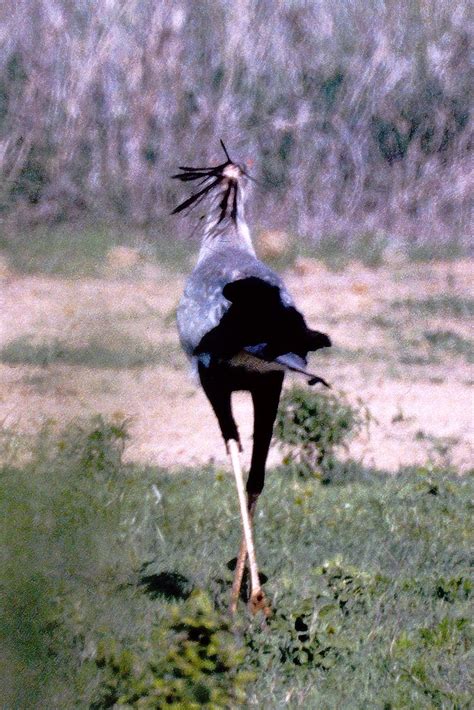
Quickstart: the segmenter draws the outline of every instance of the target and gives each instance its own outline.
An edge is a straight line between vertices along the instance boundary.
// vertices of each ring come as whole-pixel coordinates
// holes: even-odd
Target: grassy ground
[[[226,610],[232,573],[225,564],[235,555],[240,533],[235,491],[228,473],[212,467],[169,473],[165,470],[123,464],[122,454],[127,432],[122,422],[97,419],[72,424],[58,436],[47,429],[32,441],[4,431],[0,502],[1,677],[2,706],[8,708],[165,707],[172,697],[180,708],[229,706],[339,708],[466,708],[470,707],[469,666],[472,638],[469,619],[472,594],[469,567],[472,550],[472,479],[428,466],[388,475],[349,463],[340,468],[336,483],[323,485],[314,479],[299,477],[284,467],[269,472],[257,519],[258,553],[275,614],[266,629],[248,618],[243,602],[235,622],[229,623]],[[32,451],[28,464],[24,460],[24,450]]]
[[[258,554],[274,613],[266,629],[248,616],[243,600],[235,621],[227,616],[232,564],[239,543],[240,525],[234,485],[225,465],[205,462],[224,449],[207,402],[190,381],[175,332],[175,309],[191,259],[187,245],[156,242],[150,237],[65,227],[0,242],[7,317],[0,341],[1,414],[0,525],[0,706],[8,708],[180,707],[304,707],[326,709],[468,708],[470,704],[469,667],[472,639],[470,624],[473,478],[469,476],[469,389],[472,385],[472,335],[468,327],[473,308],[467,261],[389,261],[382,244],[369,237],[344,252],[329,242],[298,260],[292,249],[280,262],[290,289],[313,325],[331,334],[335,347],[315,358],[318,370],[353,403],[360,400],[370,426],[351,441],[343,463],[337,455],[320,477],[300,476],[294,460],[270,470],[256,520]],[[249,406],[237,399],[236,406],[246,453],[250,449]]]
[[[160,232],[160,226],[156,227],[153,233],[137,232],[107,225],[99,226],[83,226],[75,224],[65,224],[51,228],[35,228],[13,236],[0,234],[0,248],[7,257],[12,267],[23,273],[36,273],[49,274],[71,278],[83,276],[102,276],[104,264],[109,250],[120,245],[132,248],[142,257],[151,260],[157,260],[171,269],[179,269],[188,263],[189,255],[189,241],[157,239],[155,234]]]
[[[158,261],[170,269],[179,271],[188,268],[191,253],[197,249],[197,238],[171,239],[156,238],[162,234],[163,227],[159,225],[151,231],[134,231],[129,228],[112,227],[108,224],[91,226],[69,223],[54,228],[39,227],[13,235],[0,234],[0,250],[7,256],[12,267],[24,273],[41,273],[76,278],[80,276],[102,276],[104,262],[110,249],[121,245],[135,249],[141,258]],[[344,241],[337,235],[329,235],[317,245],[286,237],[286,249],[281,253],[264,256],[274,267],[281,271],[291,265],[298,254],[319,260],[335,271],[344,270],[352,261],[357,260],[369,267],[376,268],[384,265],[391,241],[389,236],[375,232],[368,232],[352,238],[350,242]],[[408,244],[401,250],[392,253],[396,256],[403,256],[413,263],[427,263],[435,259],[452,261],[466,256],[466,250],[454,243],[430,245],[430,249]]]

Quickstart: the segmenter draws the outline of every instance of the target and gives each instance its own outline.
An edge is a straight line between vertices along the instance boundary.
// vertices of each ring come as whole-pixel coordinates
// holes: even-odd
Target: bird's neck
[[[222,193],[216,197],[206,217],[198,260],[198,263],[218,252],[225,251],[230,248],[236,248],[241,249],[255,256],[255,252],[251,238],[249,228],[245,218],[243,194],[238,189],[235,206],[231,200],[223,211],[222,204]]]

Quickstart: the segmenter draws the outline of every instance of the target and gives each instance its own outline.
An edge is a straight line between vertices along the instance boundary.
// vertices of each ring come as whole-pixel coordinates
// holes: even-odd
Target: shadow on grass
[[[275,471],[279,476],[288,478],[289,475],[297,481],[307,481],[321,484],[323,486],[333,486],[342,487],[354,484],[365,486],[370,486],[376,483],[380,485],[381,481],[389,480],[393,479],[393,474],[383,470],[366,466],[357,461],[351,459],[344,461],[337,459],[332,461],[331,468],[325,469],[323,474],[316,467],[312,474],[308,474],[307,471],[299,466],[298,462],[280,465],[276,467]]]
[[[165,571],[155,574],[142,574],[147,569],[148,565],[146,564],[142,566],[142,572],[139,583],[145,593],[152,599],[156,599],[160,597],[170,601],[172,600],[187,599],[190,595],[193,589],[192,583],[186,576],[174,571]]]
[[[122,337],[108,346],[96,338],[90,340],[86,345],[75,347],[56,339],[49,342],[35,343],[28,337],[22,337],[9,342],[0,352],[0,362],[12,365],[25,365],[46,366],[58,363],[96,368],[131,369],[165,364],[172,365],[181,364],[182,356],[177,346],[170,344],[163,344],[158,347],[146,345],[141,342],[128,337]]]

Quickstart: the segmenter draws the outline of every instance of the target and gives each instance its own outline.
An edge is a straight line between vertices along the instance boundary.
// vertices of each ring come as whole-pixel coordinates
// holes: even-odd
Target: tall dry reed
[[[0,211],[5,225],[56,221],[80,216],[123,221],[136,225],[167,225],[166,216],[178,197],[168,176],[181,161],[191,164],[220,158],[218,138],[223,137],[233,155],[254,160],[252,171],[262,184],[254,201],[254,218],[261,226],[279,225],[316,240],[329,235],[352,235],[357,232],[385,233],[391,239],[446,243],[466,238],[471,208],[468,175],[473,123],[469,103],[473,76],[470,58],[469,0],[332,0],[294,0],[280,4],[270,0],[160,0],[3,0],[0,12]]]

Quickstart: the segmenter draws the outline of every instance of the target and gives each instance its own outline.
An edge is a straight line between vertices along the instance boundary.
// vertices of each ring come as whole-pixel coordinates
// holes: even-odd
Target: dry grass
[[[114,277],[110,272],[110,260],[105,259],[107,277],[74,279],[9,271],[2,284],[5,317],[0,340],[1,418],[7,425],[32,434],[49,417],[61,423],[77,415],[104,414],[130,418],[131,441],[127,453],[128,459],[167,466],[225,461],[225,451],[206,398],[189,376],[187,364],[178,346],[174,317],[175,308],[183,287],[183,277],[152,262],[144,262],[142,271],[125,272],[122,265]],[[471,264],[466,261],[419,263],[403,262],[374,269],[352,262],[344,271],[329,271],[321,261],[299,258],[285,276],[288,285],[312,325],[330,333],[334,343],[332,350],[314,357],[313,367],[354,402],[361,399],[373,416],[369,433],[362,433],[351,445],[349,455],[368,465],[395,471],[399,466],[425,462],[427,458],[445,463],[448,457],[460,470],[470,467],[472,439],[471,397],[472,379],[472,346],[468,318]],[[236,397],[236,408],[247,456],[251,445],[250,404],[244,395]],[[272,462],[279,460],[278,450],[272,451]]]

